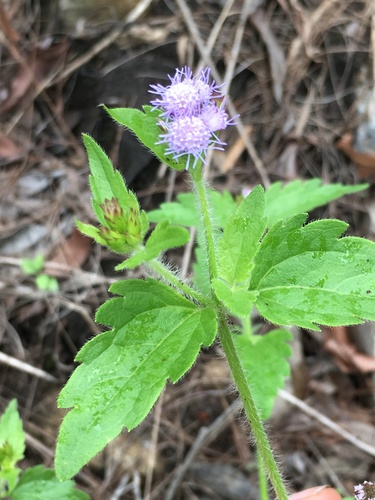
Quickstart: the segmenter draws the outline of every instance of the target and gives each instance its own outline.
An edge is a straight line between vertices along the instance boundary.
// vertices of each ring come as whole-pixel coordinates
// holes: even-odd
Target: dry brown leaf
[[[21,154],[21,148],[14,143],[11,139],[2,132],[0,130],[0,159],[11,159],[17,157]]]
[[[8,97],[1,103],[0,110],[0,114],[6,113],[20,103],[27,101],[34,89],[37,89],[39,83],[43,81],[50,74],[55,70],[65,57],[68,49],[67,39],[64,37],[59,41],[55,43],[54,39],[48,37],[38,43],[40,44],[27,54],[19,65],[18,70],[10,84]],[[24,56],[18,55],[21,59]]]
[[[229,150],[227,155],[226,155],[225,159],[220,168],[221,172],[224,174],[233,169],[238,159],[244,151],[246,147],[241,137],[240,136]],[[251,135],[252,127],[247,125],[245,128],[247,135]]]
[[[49,260],[52,262],[66,265],[71,267],[80,268],[86,260],[91,249],[92,243],[92,239],[85,236],[80,233],[77,228],[74,228],[70,237],[65,240],[57,250],[54,256]],[[49,269],[49,274],[50,274],[56,277],[62,277],[66,276],[66,270],[53,268]]]
[[[345,373],[351,373],[355,372],[368,373],[375,371],[375,357],[369,356],[359,352],[356,347],[351,343],[349,339],[347,327],[335,327],[331,329],[324,329],[325,335],[324,348],[331,353],[337,366]]]
[[[353,149],[353,134],[349,132],[343,135],[336,144],[337,149],[341,150],[344,153],[352,160],[355,165],[357,173],[359,179],[367,179],[375,177],[375,151],[371,153],[365,153],[359,152]]]

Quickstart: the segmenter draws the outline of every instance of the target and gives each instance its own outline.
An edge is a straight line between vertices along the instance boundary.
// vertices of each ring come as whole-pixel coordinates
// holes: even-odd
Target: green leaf
[[[369,184],[362,184],[354,186],[347,186],[340,184],[328,184],[324,185],[319,178],[306,181],[297,180],[285,185],[280,182],[273,183],[265,192],[265,215],[268,220],[266,227],[270,227],[280,220],[284,220],[300,213],[306,212],[328,203],[345,195],[361,191],[367,188]],[[180,224],[186,226],[197,226],[200,217],[195,202],[194,193],[179,193],[175,202],[162,203],[159,208],[148,213],[151,222],[157,222],[164,220],[168,220],[172,223]],[[209,191],[209,195],[212,206],[212,213],[219,227],[224,227],[227,220],[237,207],[237,202],[228,191],[223,192]]]
[[[218,299],[222,301],[232,314],[241,317],[246,317],[251,313],[252,306],[256,299],[256,294],[245,289],[241,288],[230,287],[227,283],[219,279],[213,279],[212,286]]]
[[[106,246],[106,243],[104,239],[100,236],[98,228],[92,225],[83,223],[80,221],[76,219],[75,222],[77,226],[77,227],[81,233],[93,239],[98,243],[102,245]]]
[[[242,334],[233,336],[234,341],[242,367],[249,385],[252,391],[258,411],[260,412],[261,418],[266,419],[271,416],[275,398],[279,389],[284,387],[285,380],[290,374],[290,370],[289,363],[285,360],[292,355],[292,351],[287,342],[292,339],[291,333],[285,330],[280,329],[276,329],[263,336],[256,336],[248,337]]]
[[[96,321],[111,325],[112,330],[96,337],[83,347],[76,359],[83,363],[75,371],[61,393],[58,403],[61,408],[73,408],[64,419],[58,439],[55,464],[58,477],[64,479],[71,477],[125,427],[130,430],[139,424],[147,415],[166,384],[167,379],[176,382],[190,369],[200,351],[201,345],[210,346],[216,335],[216,313],[212,310],[199,308],[166,285],[155,280],[128,280],[117,283],[109,290],[123,296],[107,301],[98,311]]]
[[[11,468],[20,460],[24,458],[25,442],[25,434],[23,430],[22,421],[19,416],[17,409],[17,402],[14,398],[9,404],[2,416],[0,418],[0,466],[3,468]]]
[[[172,202],[162,203],[158,209],[148,212],[150,222],[158,222],[166,220],[172,223],[182,225],[188,227],[198,227],[201,217],[198,210],[194,193],[181,193],[177,195],[177,202]],[[229,215],[239,206],[228,191],[220,192],[210,190],[208,193],[209,200],[212,208],[212,216],[217,227],[224,227]]]
[[[152,106],[143,106],[144,112],[137,109],[127,108],[114,108],[110,109],[105,106],[103,106],[110,116],[120,124],[131,130],[139,140],[143,144],[152,151],[159,160],[176,170],[184,170],[186,167],[186,161],[183,160],[175,161],[171,155],[165,155],[165,144],[157,144],[160,140],[160,134],[163,133],[162,129],[158,124],[160,113],[156,110],[152,111]]]
[[[234,213],[229,218],[225,226],[223,234],[218,243],[218,269],[219,277],[224,278],[230,286],[236,283],[246,282],[249,278],[249,274],[253,266],[253,259],[259,247],[259,241],[263,234],[266,228],[266,220],[264,216],[264,192],[261,186],[257,186],[242,202]]]
[[[94,197],[93,206],[100,222],[105,226],[105,221],[99,208],[99,204],[103,203],[105,199],[111,200],[113,198],[117,199],[120,205],[124,210],[128,210],[128,196],[126,186],[120,172],[114,169],[110,160],[102,149],[90,136],[83,134],[83,139],[87,152],[91,172],[90,179],[90,185]]]
[[[12,491],[16,484],[20,470],[15,467],[18,461],[22,460],[24,456],[25,446],[25,434],[23,430],[23,426],[17,410],[17,401],[13,398],[0,419],[0,498],[3,498],[3,494],[7,495],[7,491]]]
[[[48,469],[41,465],[27,469],[22,475],[12,495],[12,500],[50,500],[54,499],[63,500],[89,500],[89,495],[82,491],[75,488],[75,483],[71,480],[60,482],[57,478],[53,469]]]
[[[158,257],[163,252],[166,250],[184,245],[189,241],[190,234],[185,228],[178,226],[173,226],[167,221],[163,221],[158,224],[153,231],[147,241],[144,249],[117,266],[116,265],[116,270],[120,270],[125,268],[132,269],[139,265],[143,262],[151,260]]]
[[[280,182],[273,183],[266,191],[266,208],[265,213],[268,218],[268,227],[272,226],[278,221],[287,219],[295,215],[313,210],[345,195],[358,192],[367,188],[369,184],[362,184],[354,186],[348,186],[340,184],[322,184],[321,179],[312,179],[307,181],[296,180],[285,185]]]
[[[59,284],[56,278],[50,276],[46,274],[41,274],[36,277],[35,282],[38,289],[42,291],[57,292],[59,289]]]
[[[365,320],[375,320],[375,243],[356,237],[345,237],[337,239],[347,228],[347,224],[337,220],[326,220],[316,221],[301,227],[307,215],[298,215],[285,222],[280,222],[273,226],[263,240],[255,259],[255,264],[249,289],[260,292],[255,304],[259,311],[267,320],[280,325],[295,325],[319,331],[317,324],[332,326],[356,324],[361,323]]]
[[[30,275],[35,274],[39,272],[43,269],[44,265],[44,256],[41,254],[37,254],[34,258],[30,259],[25,258],[21,260],[21,268],[24,273]]]

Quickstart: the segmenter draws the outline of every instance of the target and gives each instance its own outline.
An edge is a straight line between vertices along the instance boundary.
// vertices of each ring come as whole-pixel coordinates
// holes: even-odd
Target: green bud
[[[109,228],[120,233],[125,233],[127,226],[127,219],[124,213],[123,209],[116,198],[112,198],[111,200],[107,199],[104,200],[104,203],[100,204],[100,207],[103,213],[104,218]]]
[[[121,234],[114,230],[112,230],[106,227],[99,227],[99,236],[104,240],[107,247],[115,252],[122,253],[128,253],[133,250],[133,245],[129,245],[128,240],[125,234]]]

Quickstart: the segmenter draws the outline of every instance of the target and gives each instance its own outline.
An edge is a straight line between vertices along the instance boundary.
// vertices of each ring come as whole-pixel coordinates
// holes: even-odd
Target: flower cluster
[[[150,92],[160,97],[150,102],[155,108],[161,110],[160,125],[164,131],[160,135],[160,140],[158,144],[166,144],[165,154],[171,154],[175,160],[187,155],[187,169],[193,157],[193,167],[194,169],[199,159],[205,164],[205,156],[209,149],[222,149],[225,144],[215,134],[229,125],[233,125],[233,120],[229,119],[225,109],[225,99],[220,91],[220,87],[214,81],[210,83],[210,68],[203,69],[195,76],[189,67],[176,70],[174,77],[169,77],[171,83],[167,86],[157,85],[152,85]]]
[[[355,486],[354,489],[354,496],[356,500],[375,500],[375,484],[371,482],[365,481],[363,484]]]

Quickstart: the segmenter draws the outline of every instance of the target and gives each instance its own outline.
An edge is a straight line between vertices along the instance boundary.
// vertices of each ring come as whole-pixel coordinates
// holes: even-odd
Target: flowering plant
[[[150,90],[157,97],[142,110],[117,108],[106,110],[116,121],[131,130],[160,160],[176,170],[188,169],[194,190],[148,214],[142,211],[134,194],[129,191],[103,151],[89,136],[84,136],[91,172],[90,183],[93,196],[92,202],[100,227],[77,222],[80,231],[125,257],[116,270],[131,269],[142,264],[154,278],[120,280],[109,289],[116,296],[100,306],[95,321],[111,327],[85,344],[75,359],[80,363],[61,393],[58,402],[60,407],[70,409],[62,424],[58,440],[55,465],[58,476],[63,480],[71,477],[125,427],[130,431],[147,416],[168,380],[176,382],[191,368],[203,346],[208,347],[219,337],[255,438],[259,460],[260,477],[264,485],[267,476],[278,499],[287,499],[287,493],[262,423],[270,416],[276,394],[290,372],[286,357],[291,355],[288,329],[276,328],[263,336],[253,334],[250,319],[253,307],[271,324],[319,330],[319,325],[347,325],[375,319],[375,243],[355,237],[340,237],[348,225],[340,220],[323,220],[306,223],[307,211],[345,194],[363,190],[366,186],[321,185],[320,181],[294,182],[285,187],[277,182],[266,191],[259,185],[239,203],[228,193],[218,193],[207,190],[202,176],[208,150],[225,146],[217,133],[236,121],[225,112],[225,99],[218,85],[210,82],[209,69],[200,71],[196,77],[188,67],[177,71],[167,86],[153,85]],[[187,244],[190,236],[187,226],[197,226],[197,256],[193,281],[185,281],[165,263],[162,256],[166,250]],[[150,233],[149,222],[157,223]]]

